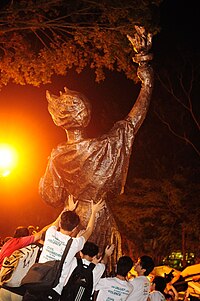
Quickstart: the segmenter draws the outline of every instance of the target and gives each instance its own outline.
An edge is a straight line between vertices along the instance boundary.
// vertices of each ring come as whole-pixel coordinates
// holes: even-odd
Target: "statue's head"
[[[51,115],[54,122],[57,126],[62,126],[65,130],[85,127],[89,124],[91,116],[91,106],[87,98],[82,94],[78,92],[69,90],[65,86],[64,92],[60,92],[59,96],[52,95],[49,91],[46,91],[46,97],[48,101],[48,110]]]

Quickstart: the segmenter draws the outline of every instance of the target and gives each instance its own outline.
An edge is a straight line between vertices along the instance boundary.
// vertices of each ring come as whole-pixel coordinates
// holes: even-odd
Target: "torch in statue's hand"
[[[135,28],[136,32],[135,31],[134,37],[127,35],[127,37],[131,43],[133,47],[133,48],[136,53],[135,57],[133,57],[133,61],[139,64],[143,62],[148,62],[146,61],[152,60],[153,56],[149,52],[152,46],[152,34],[147,32],[145,28],[142,26],[137,26],[136,24]]]

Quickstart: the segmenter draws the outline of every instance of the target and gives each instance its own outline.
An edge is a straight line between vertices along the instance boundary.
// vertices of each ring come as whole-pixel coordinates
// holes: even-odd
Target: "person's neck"
[[[117,278],[123,281],[126,281],[126,277],[122,276],[117,274],[116,277]]]
[[[146,276],[142,273],[137,273],[137,276]]]
[[[70,231],[64,230],[61,228],[60,227],[60,232],[63,234],[70,236],[72,236],[73,231]]]
[[[81,141],[81,139],[82,141],[84,137],[83,136],[83,130],[77,129],[72,129],[74,130],[70,129],[72,130],[66,130],[67,140],[68,143],[72,143]]]
[[[82,257],[82,259],[86,259],[87,261],[92,262],[93,258],[91,256],[87,255],[84,254]]]

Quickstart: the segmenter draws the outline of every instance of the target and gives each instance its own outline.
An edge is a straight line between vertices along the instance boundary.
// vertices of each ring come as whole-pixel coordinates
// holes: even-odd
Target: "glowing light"
[[[15,167],[17,163],[17,153],[15,149],[11,146],[6,144],[0,144],[0,176],[4,177],[8,176]]]

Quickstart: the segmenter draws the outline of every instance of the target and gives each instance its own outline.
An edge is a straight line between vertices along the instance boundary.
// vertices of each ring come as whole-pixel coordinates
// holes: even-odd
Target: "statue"
[[[136,53],[133,59],[139,65],[137,73],[141,83],[141,89],[137,99],[127,117],[123,120],[116,122],[112,129],[108,133],[97,138],[85,138],[83,130],[89,124],[91,113],[91,107],[87,98],[79,92],[73,91],[65,88],[63,94],[61,91],[59,96],[51,95],[49,91],[45,92],[48,102],[48,109],[55,124],[62,127],[66,131],[67,141],[60,144],[52,150],[44,176],[40,179],[39,190],[42,197],[47,204],[58,207],[63,205],[69,194],[73,195],[75,200],[79,200],[76,211],[80,215],[83,227],[85,226],[90,215],[90,207],[92,201],[97,201],[101,198],[106,199],[106,208],[101,212],[96,221],[95,229],[91,239],[103,250],[106,244],[115,243],[116,258],[122,255],[121,242],[121,237],[111,211],[109,204],[109,198],[113,195],[123,193],[129,165],[129,160],[133,143],[135,136],[146,116],[149,105],[153,87],[153,71],[149,64],[152,56],[149,52],[152,42],[152,35],[146,32],[143,27],[137,26],[134,38],[127,36],[129,40],[132,44]]]

